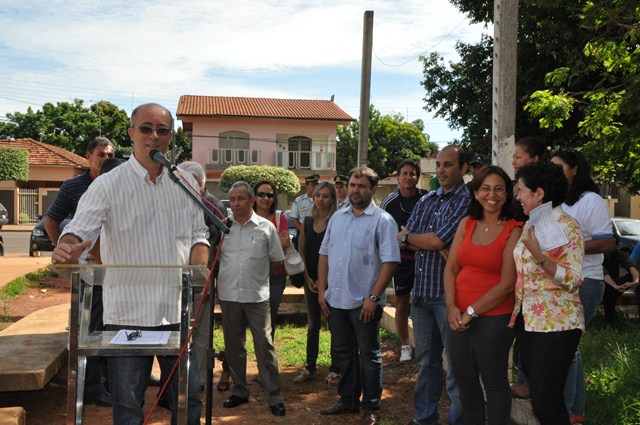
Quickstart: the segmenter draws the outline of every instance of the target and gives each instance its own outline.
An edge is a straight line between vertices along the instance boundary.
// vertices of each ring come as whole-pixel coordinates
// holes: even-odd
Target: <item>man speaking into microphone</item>
[[[52,255],[52,263],[77,263],[82,251],[91,247],[101,236],[101,254],[104,265],[207,265],[209,248],[203,213],[181,188],[170,179],[170,172],[150,154],[154,151],[165,152],[173,137],[173,119],[169,109],[154,103],[139,106],[132,113],[128,133],[133,143],[133,155],[127,162],[95,180],[80,201],[74,218],[65,228]],[[144,275],[118,286],[111,271],[105,275],[103,291],[104,322],[107,329],[178,330],[180,321],[180,281],[170,269],[144,269]],[[108,358],[108,378],[112,398],[113,424],[142,424],[144,419],[142,408],[148,379],[153,363],[153,355]],[[196,361],[192,357],[188,401],[188,425],[198,425],[202,403],[199,397],[200,385]],[[177,424],[178,373],[174,373],[166,395],[171,408],[171,424]],[[177,360],[177,356],[158,356],[162,371],[166,376]],[[194,187],[198,186],[192,175],[185,173],[184,177]]]

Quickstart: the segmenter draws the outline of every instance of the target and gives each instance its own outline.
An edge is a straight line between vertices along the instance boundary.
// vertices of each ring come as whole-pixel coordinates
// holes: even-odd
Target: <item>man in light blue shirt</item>
[[[397,225],[391,216],[372,202],[379,176],[369,167],[357,167],[350,171],[348,192],[351,206],[337,211],[330,219],[320,251],[318,270],[318,300],[324,314],[329,317],[329,323],[332,334],[333,362],[343,376],[337,389],[341,399],[332,406],[319,412],[324,415],[336,415],[359,412],[361,404],[363,409],[362,424],[372,425],[378,423],[382,390],[382,361],[379,338],[380,323],[385,297],[385,290],[400,259],[400,253],[396,238]]]

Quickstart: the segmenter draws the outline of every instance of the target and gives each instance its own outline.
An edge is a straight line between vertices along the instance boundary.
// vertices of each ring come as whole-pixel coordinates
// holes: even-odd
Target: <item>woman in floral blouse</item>
[[[584,240],[577,221],[562,211],[561,205],[566,193],[568,184],[561,168],[551,163],[540,161],[521,168],[516,175],[518,191],[517,199],[530,219],[524,227],[522,236],[514,250],[517,273],[516,290],[516,303],[510,325],[515,325],[516,339],[520,345],[522,365],[529,379],[533,410],[541,425],[569,424],[569,417],[564,401],[563,393],[568,371],[584,327],[584,314],[578,291],[582,281],[582,260],[584,256]]]

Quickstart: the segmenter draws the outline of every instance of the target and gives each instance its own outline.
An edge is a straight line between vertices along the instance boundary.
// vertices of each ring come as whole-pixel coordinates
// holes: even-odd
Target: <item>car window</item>
[[[640,220],[623,220],[619,221],[615,221],[621,236],[640,235]]]

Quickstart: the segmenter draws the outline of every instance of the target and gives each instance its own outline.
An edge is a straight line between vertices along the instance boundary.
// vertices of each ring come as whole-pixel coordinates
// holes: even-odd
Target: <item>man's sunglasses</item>
[[[270,199],[274,198],[274,194],[273,193],[257,192],[256,195],[257,197],[262,198],[266,198]]]
[[[132,126],[132,128],[135,128],[139,130],[142,134],[147,135],[151,135],[155,130],[155,132],[159,137],[163,137],[167,136],[172,133],[172,130],[168,128],[157,128],[155,129],[149,126],[143,126]]]

